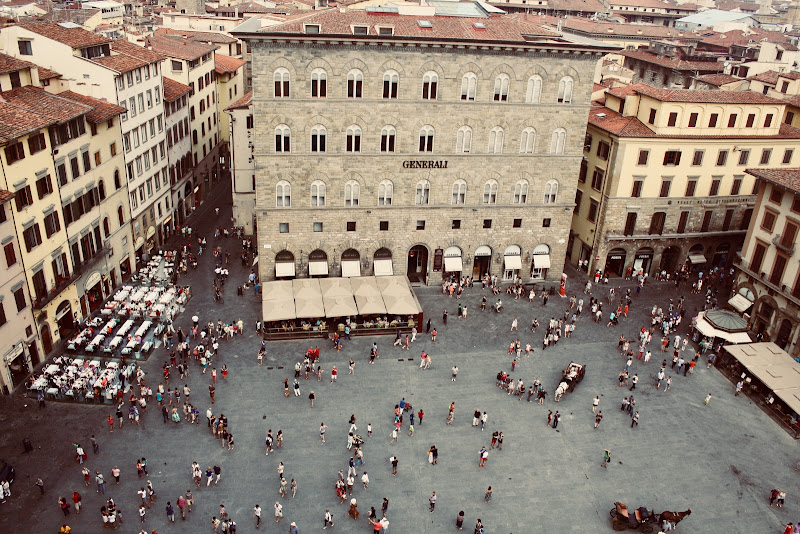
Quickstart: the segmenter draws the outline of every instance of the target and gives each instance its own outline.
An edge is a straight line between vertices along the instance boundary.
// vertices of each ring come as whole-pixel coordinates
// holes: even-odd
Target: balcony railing
[[[97,251],[95,255],[82,263],[73,270],[69,277],[65,277],[59,276],[54,287],[49,289],[48,293],[41,298],[35,299],[33,303],[33,310],[40,311],[55,299],[67,288],[76,281],[84,274],[93,269],[110,251],[110,247],[103,247]]]
[[[793,255],[795,247],[793,242],[788,246],[783,243],[782,235],[776,235],[772,242],[778,249],[790,256]]]

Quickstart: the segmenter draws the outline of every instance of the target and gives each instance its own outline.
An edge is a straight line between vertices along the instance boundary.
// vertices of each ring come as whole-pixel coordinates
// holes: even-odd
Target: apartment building
[[[740,260],[735,264],[736,272],[735,296],[729,301],[740,311],[747,312],[752,330],[763,335],[764,340],[773,341],[794,356],[800,355],[800,328],[800,264],[793,258],[799,244],[800,212],[800,168],[779,168],[771,167],[747,169],[747,173],[757,179],[757,196],[753,219],[750,224]]]
[[[191,134],[189,115],[189,101],[190,87],[168,78],[164,78],[164,99],[171,195],[171,204],[173,208],[171,219],[165,225],[165,230],[168,234],[182,226],[187,216],[192,211],[194,204],[194,196],[192,182],[193,172]]]
[[[132,223],[137,258],[141,258],[157,245],[163,242],[163,223],[171,210],[166,153],[166,139],[163,120],[163,85],[161,69],[162,55],[122,40],[113,41],[101,36],[73,26],[42,22],[26,22],[0,29],[3,48],[16,57],[28,59],[45,68],[62,73],[62,77],[74,92],[118,104],[128,110],[121,116],[122,140],[120,148],[125,160],[125,178],[128,182],[130,215],[125,217]]]
[[[231,172],[233,205],[232,214],[234,225],[243,227],[245,235],[253,235],[257,227],[255,210],[256,190],[254,120],[251,91],[225,109],[230,127]]]
[[[674,271],[687,263],[702,269],[728,266],[741,248],[752,215],[756,197],[755,179],[744,170],[755,166],[769,168],[795,165],[800,130],[782,122],[786,102],[753,92],[675,90],[658,89],[642,84],[607,90],[604,103],[592,106],[584,146],[585,159],[580,170],[569,248],[571,262],[591,271],[599,269],[615,277],[640,272]]]
[[[220,139],[223,144],[221,150],[226,152],[225,157],[227,162],[228,144],[230,140],[230,127],[228,114],[223,112],[228,106],[237,101],[244,95],[244,79],[245,63],[243,59],[231,57],[220,54],[215,54],[215,67],[218,110],[219,131]]]
[[[561,276],[596,60],[611,49],[574,41],[476,2],[448,4],[448,17],[436,13],[442,7],[426,6],[330,10],[247,33],[237,33],[253,52],[253,136],[241,135],[237,108],[233,137],[235,158],[240,161],[254,142],[255,179],[235,168],[235,205],[244,206],[255,195],[260,279],[405,273],[415,282],[435,284],[452,276],[480,276],[489,273],[502,277],[556,281]],[[253,219],[241,209],[236,221]]]
[[[0,322],[0,384],[3,394],[7,394],[20,384],[41,360],[40,347],[24,270],[20,261],[20,249],[13,221],[13,204],[14,194],[6,190],[0,190],[0,240],[4,253],[4,260],[0,265]]]
[[[177,36],[154,36],[148,40],[148,47],[154,51],[167,57],[165,64],[164,76],[190,87],[188,103],[189,108],[192,149],[192,165],[194,169],[192,180],[192,196],[187,201],[192,209],[196,209],[211,189],[221,178],[223,169],[220,163],[219,144],[219,120],[215,65],[215,57],[216,45],[190,41]]]

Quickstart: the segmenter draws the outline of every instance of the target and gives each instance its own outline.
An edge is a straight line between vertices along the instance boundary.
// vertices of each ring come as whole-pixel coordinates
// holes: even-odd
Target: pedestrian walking
[[[436,492],[434,490],[429,498],[430,512],[433,513],[435,509],[435,507],[437,500]]]
[[[170,501],[168,501],[165,508],[167,517],[169,521],[174,522],[175,520],[174,508]]]
[[[611,451],[608,449],[604,449],[603,461],[601,465],[601,467],[607,468],[607,466],[610,462],[611,458]]]
[[[493,492],[492,487],[493,486],[489,486],[484,495],[484,501],[486,504],[490,504],[491,502]]]
[[[708,405],[711,399],[711,393],[709,393],[706,397],[704,401],[705,405]]]
[[[595,416],[595,423],[594,428],[598,428],[603,417],[602,410],[600,410]]]
[[[600,395],[596,396],[594,400],[593,399],[592,412],[594,413],[596,412],[600,401],[599,396]]]

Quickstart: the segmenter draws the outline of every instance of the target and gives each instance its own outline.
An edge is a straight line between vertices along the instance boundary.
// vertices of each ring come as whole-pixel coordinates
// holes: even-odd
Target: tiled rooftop
[[[67,45],[75,49],[83,48],[95,45],[108,44],[112,40],[81,28],[66,28],[57,23],[49,22],[20,22],[19,26],[34,33]]]
[[[237,109],[243,109],[248,108],[251,102],[253,93],[252,91],[248,91],[244,96],[227,107],[226,110]]]
[[[20,105],[0,101],[0,142],[6,143],[42,128],[55,124],[57,121],[45,115],[32,111],[32,110]]]
[[[0,203],[4,203],[14,198],[15,194],[7,190],[0,190]]]
[[[189,86],[166,77],[164,77],[163,82],[164,100],[167,102],[173,102],[182,96],[189,93],[191,89]]]
[[[33,68],[37,66],[30,62],[0,53],[0,74],[3,74]]]
[[[752,169],[746,169],[747,173],[755,177],[778,185],[800,194],[800,168],[771,168],[767,169],[757,168]]]
[[[161,61],[165,59],[164,55],[130,42],[124,39],[118,39],[112,42],[112,51],[134,57],[143,61],[150,63]]]
[[[58,96],[89,106],[93,109],[86,115],[87,121],[97,124],[107,121],[112,118],[125,112],[126,108],[107,102],[83,95],[78,94],[71,91],[67,91],[58,94]]]
[[[663,56],[659,56],[647,50],[622,50],[619,54],[629,58],[646,62],[681,71],[688,70],[704,72],[718,72],[723,68],[722,64],[715,61],[692,61]]]
[[[88,113],[92,111],[92,107],[60,96],[48,93],[41,88],[30,86],[25,86],[0,93],[0,97],[11,103],[15,104],[51,118],[59,123],[62,123]]]
[[[718,87],[733,82],[742,81],[742,79],[733,76],[728,74],[718,73],[720,74],[713,74],[701,75],[694,78],[697,80]]]
[[[229,44],[237,42],[237,39],[229,35],[224,33],[187,30],[168,28],[156,28],[155,35],[160,36],[176,35],[187,39],[193,41],[209,43],[225,44]]]
[[[776,99],[754,91],[727,91],[705,90],[675,89],[664,89],[656,88],[643,84],[635,84],[631,86],[638,93],[658,100],[668,102],[707,103],[746,104],[783,104],[782,100]]]
[[[234,72],[243,66],[246,62],[245,60],[219,54],[215,54],[215,69],[218,74],[230,73]]]
[[[92,61],[96,63],[120,73],[124,73],[143,67],[147,67],[149,63],[140,59],[124,54],[117,54],[115,55],[95,58]]]
[[[168,57],[172,57],[190,61],[198,59],[204,55],[210,53],[219,48],[218,46],[192,41],[176,36],[159,36],[155,35],[148,39],[148,44],[153,51]]]
[[[50,70],[40,66],[38,66],[39,81],[41,81],[63,77],[60,73]]]

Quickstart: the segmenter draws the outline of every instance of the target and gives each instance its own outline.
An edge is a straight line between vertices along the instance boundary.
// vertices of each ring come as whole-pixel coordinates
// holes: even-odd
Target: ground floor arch
[[[530,269],[530,277],[536,279],[546,279],[548,271],[550,267],[550,256],[551,250],[549,245],[545,244],[540,244],[533,248]]]
[[[460,279],[463,271],[463,253],[461,248],[457,246],[449,246],[443,253],[444,266],[443,271],[443,278],[451,277],[455,279]]]
[[[620,277],[624,275],[627,255],[626,249],[621,248],[613,249],[607,254],[605,268],[605,272],[608,276],[612,276]]]
[[[356,277],[361,276],[360,252],[353,248],[348,248],[341,253],[341,273],[342,277]]]
[[[635,276],[640,272],[643,274],[649,273],[653,261],[654,253],[653,247],[641,247],[635,254],[632,269],[632,275]]]
[[[293,253],[284,249],[277,253],[275,257],[275,273],[276,279],[289,279],[294,278],[296,274],[295,265],[295,257]]]
[[[329,273],[328,258],[327,253],[320,249],[316,249],[309,254],[308,265],[308,274],[310,278],[319,277],[327,277]]]
[[[680,247],[675,246],[672,246],[665,248],[661,255],[660,270],[668,273],[672,273],[676,270],[681,253]]]
[[[377,249],[373,255],[373,271],[375,276],[393,276],[393,267],[392,254],[391,250],[385,247]]]
[[[429,250],[427,246],[422,244],[416,244],[409,249],[407,259],[407,275],[410,281],[415,282],[421,282],[427,285],[428,272]]]
[[[492,248],[487,245],[481,245],[475,249],[472,270],[472,275],[473,279],[480,280],[485,274],[491,274],[492,252]]]

